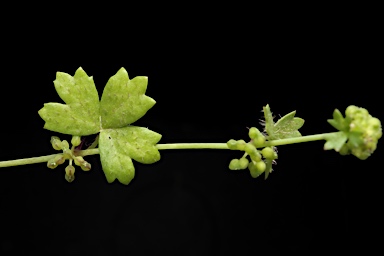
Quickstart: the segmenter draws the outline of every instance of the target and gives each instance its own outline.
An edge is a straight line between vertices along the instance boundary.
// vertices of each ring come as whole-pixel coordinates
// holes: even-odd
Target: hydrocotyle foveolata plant
[[[56,136],[51,136],[51,143],[54,149],[62,152],[61,153],[44,156],[0,162],[0,167],[4,167],[45,162],[49,168],[54,169],[68,160],[68,164],[65,169],[65,178],[69,183],[74,180],[75,168],[73,164],[88,172],[92,167],[83,157],[90,155],[100,154],[100,161],[106,178],[109,183],[117,180],[123,184],[129,184],[135,175],[135,169],[132,160],[145,164],[151,164],[160,160],[160,150],[171,149],[225,149],[243,151],[242,156],[231,160],[229,164],[229,170],[241,170],[248,169],[253,179],[264,173],[265,180],[272,171],[272,167],[278,157],[276,146],[320,140],[325,140],[324,149],[329,150],[333,149],[343,155],[351,154],[362,160],[366,159],[376,150],[378,140],[382,137],[382,129],[380,120],[370,115],[366,109],[352,105],[346,108],[345,116],[336,108],[333,113],[333,118],[327,121],[339,131],[335,132],[304,136],[298,131],[304,124],[304,119],[295,116],[296,111],[291,112],[282,117],[275,123],[269,104],[263,107],[264,119],[261,123],[263,127],[262,131],[255,127],[249,128],[249,137],[247,141],[230,139],[227,143],[186,143],[158,144],[162,136],[158,133],[145,128],[131,125],[146,114],[148,110],[154,106],[155,100],[145,95],[148,79],[144,76],[138,76],[130,80],[127,72],[123,67],[108,80],[100,100],[92,77],[89,77],[83,69],[79,67],[73,76],[58,71],[54,83],[56,91],[65,104],[57,103],[47,103],[37,112],[45,122],[44,128],[62,134],[72,135],[71,146],[67,140],[61,140]],[[84,136],[95,135],[97,139],[84,150]]]

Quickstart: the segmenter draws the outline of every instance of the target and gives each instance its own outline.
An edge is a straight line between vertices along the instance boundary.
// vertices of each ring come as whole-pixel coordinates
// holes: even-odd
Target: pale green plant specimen
[[[333,149],[343,155],[352,154],[360,159],[365,160],[376,150],[378,140],[382,137],[382,129],[380,120],[371,116],[366,109],[354,106],[350,106],[346,109],[345,118],[337,108],[333,114],[333,119],[327,120],[338,132],[302,136],[298,130],[303,126],[304,122],[303,118],[295,117],[295,110],[282,117],[275,124],[269,105],[263,106],[264,119],[262,132],[254,126],[249,129],[249,141],[231,139],[226,143],[192,143],[158,144],[162,136],[147,128],[131,125],[145,115],[147,111],[155,105],[155,100],[145,95],[148,81],[147,77],[141,76],[130,79],[124,67],[108,80],[100,100],[92,77],[87,75],[83,69],[79,68],[73,76],[58,71],[54,83],[57,93],[66,104],[56,103],[47,103],[37,112],[45,122],[44,128],[59,133],[72,135],[71,147],[66,139],[62,141],[57,137],[52,135],[51,142],[54,149],[63,152],[46,156],[0,162],[0,167],[46,162],[48,167],[54,169],[68,160],[69,164],[65,169],[65,178],[69,183],[74,180],[75,168],[72,163],[78,166],[84,171],[90,171],[91,165],[82,157],[99,153],[103,171],[108,182],[111,183],[116,180],[126,185],[134,178],[135,170],[132,160],[145,164],[151,164],[160,160],[160,150],[171,149],[227,149],[245,152],[240,159],[232,159],[229,165],[229,169],[234,170],[248,169],[252,177],[256,178],[264,173],[265,180],[272,171],[272,166],[278,158],[276,146],[319,140],[325,140],[324,150]],[[81,136],[98,134],[96,140],[88,149],[80,150],[76,148],[81,142]]]

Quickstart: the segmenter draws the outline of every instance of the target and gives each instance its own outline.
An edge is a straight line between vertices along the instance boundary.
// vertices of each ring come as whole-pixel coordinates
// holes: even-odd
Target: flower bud
[[[227,143],[228,148],[231,150],[236,150],[237,148],[237,141],[233,139],[230,139]]]
[[[77,147],[79,144],[80,146],[81,140],[80,136],[72,136],[71,143],[74,147]]]
[[[62,143],[62,148],[60,149],[66,150],[64,149],[69,149],[69,144],[67,140],[63,140]]]
[[[84,162],[81,166],[80,166],[83,171],[89,171],[91,168],[91,164],[85,161]]]
[[[53,169],[57,167],[59,165],[64,163],[65,161],[65,159],[62,154],[58,154],[60,155],[57,155],[53,158],[48,161],[47,163],[47,167]]]
[[[72,165],[68,165],[65,169],[65,178],[68,182],[72,182],[74,180],[75,176],[74,177],[75,169]]]
[[[74,156],[74,161],[75,165],[80,166],[85,162],[85,161],[82,156],[76,156],[75,158]]]
[[[247,143],[243,140],[238,140],[237,143],[237,149],[242,151],[245,150],[245,147]]]
[[[271,148],[273,147],[266,147],[264,148],[263,148],[261,152],[264,157],[265,158],[275,160],[273,159],[277,159],[277,153]]]
[[[255,139],[256,137],[261,136],[261,134],[259,130],[255,127],[251,127],[249,130],[249,133],[248,134],[251,139]]]
[[[256,162],[251,161],[248,166],[248,168],[252,177],[255,178],[256,178],[262,174],[265,171],[266,167],[266,163],[265,165],[264,161]]]
[[[84,160],[82,156],[76,156],[75,158],[74,156],[74,161],[75,165],[80,166],[83,171],[89,171],[91,168],[91,164]]]
[[[263,134],[262,136],[258,136],[258,137],[252,140],[252,142],[256,148],[262,147],[263,146],[265,142],[265,138]]]
[[[248,167],[249,161],[247,158],[243,157],[244,158],[239,159],[239,168],[242,169],[246,169]]]
[[[52,159],[48,160],[47,165],[47,167],[51,169],[55,169],[58,165],[54,159],[53,157]]]
[[[52,136],[50,141],[52,145],[52,147],[56,150],[61,150],[62,148],[62,143],[60,139],[56,136]]]
[[[59,165],[64,163],[65,161],[65,159],[62,154],[55,156],[54,161],[55,159],[55,162]]]
[[[233,159],[230,161],[229,168],[231,170],[240,170],[241,168],[240,169],[240,164],[239,159]]]

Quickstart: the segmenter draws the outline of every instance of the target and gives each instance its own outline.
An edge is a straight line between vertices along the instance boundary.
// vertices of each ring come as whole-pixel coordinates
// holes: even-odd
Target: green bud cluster
[[[251,141],[247,143],[243,140],[237,140],[232,139],[227,142],[227,145],[230,150],[238,150],[246,152],[243,157],[239,159],[232,159],[229,165],[229,170],[242,170],[248,168],[252,177],[255,178],[259,176],[263,173],[268,169],[267,163],[270,162],[270,163],[278,157],[276,152],[273,147],[264,147],[261,151],[256,148],[261,147],[265,144],[266,138],[257,128],[253,127],[249,129],[249,134]],[[246,159],[249,155],[250,160]]]
[[[80,136],[73,136],[71,140],[72,147],[70,148],[68,141],[64,140],[62,141],[56,136],[52,136],[51,141],[52,147],[56,150],[62,150],[63,153],[55,156],[47,162],[47,167],[53,169],[57,167],[58,165],[63,164],[65,160],[69,160],[69,165],[65,169],[65,178],[68,182],[72,182],[74,179],[75,168],[72,164],[72,160],[77,166],[80,166],[83,171],[89,171],[91,168],[91,164],[84,160],[82,156],[76,156],[75,152],[74,150],[76,146],[80,145],[81,141]]]
[[[371,116],[366,109],[358,107],[352,105],[347,108],[345,112],[346,116],[346,120],[349,121],[349,131],[348,142],[342,147],[340,151],[344,154],[348,154],[350,153],[363,160],[369,157],[376,149],[378,140],[382,137],[382,130],[381,123],[379,119]]]

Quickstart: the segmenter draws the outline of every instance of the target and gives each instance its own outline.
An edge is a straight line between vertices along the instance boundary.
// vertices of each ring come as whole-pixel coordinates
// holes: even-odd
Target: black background
[[[363,162],[352,156],[340,156],[337,152],[324,150],[322,141],[278,147],[279,158],[273,172],[266,181],[261,177],[253,180],[247,171],[229,171],[228,166],[230,159],[240,157],[241,153],[221,150],[185,150],[161,151],[161,161],[151,165],[135,163],[136,173],[134,180],[127,186],[106,182],[98,156],[87,157],[93,168],[88,174],[77,169],[75,182],[67,183],[64,178],[64,165],[52,171],[44,163],[25,166],[2,168],[0,176],[1,255],[24,253],[48,253],[55,255],[187,255],[267,255],[313,255],[328,252],[343,252],[372,248],[376,240],[372,232],[380,219],[377,214],[382,192],[378,178],[381,167],[382,141],[371,157]],[[382,42],[374,26],[375,20],[363,23],[358,18],[329,21],[329,17],[319,15],[312,20],[291,18],[277,22],[272,18],[262,21],[248,17],[236,22],[212,21],[201,27],[191,21],[171,29],[170,23],[154,28],[155,32],[126,30],[103,35],[90,32],[89,24],[80,28],[59,28],[47,36],[48,27],[26,27],[26,37],[20,40],[8,36],[3,47],[1,99],[1,132],[2,140],[0,161],[51,154],[55,152],[48,142],[53,133],[42,128],[45,122],[36,113],[47,102],[62,102],[54,90],[53,81],[58,70],[73,75],[79,66],[94,78],[100,97],[107,80],[124,66],[130,77],[149,76],[147,94],[158,102],[146,115],[135,123],[162,134],[160,143],[205,142],[225,142],[231,139],[247,139],[247,127],[259,126],[262,106],[269,104],[276,117],[297,109],[296,115],[306,120],[300,131],[305,135],[335,131],[326,121],[336,107],[342,111],[351,104],[367,108],[372,115],[383,120],[379,89],[382,84],[380,63]],[[71,34],[78,29],[82,36]]]

